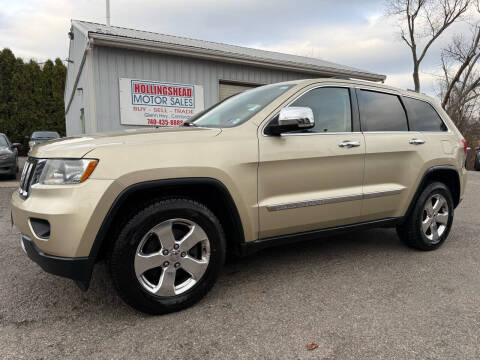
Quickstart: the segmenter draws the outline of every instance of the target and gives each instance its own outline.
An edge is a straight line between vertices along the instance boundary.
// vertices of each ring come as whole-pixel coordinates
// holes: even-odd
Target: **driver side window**
[[[352,119],[350,93],[348,88],[323,87],[314,89],[309,91],[293,102],[290,106],[308,107],[312,109],[314,116],[315,126],[310,129],[295,131],[298,133],[315,133],[338,132],[352,132]]]

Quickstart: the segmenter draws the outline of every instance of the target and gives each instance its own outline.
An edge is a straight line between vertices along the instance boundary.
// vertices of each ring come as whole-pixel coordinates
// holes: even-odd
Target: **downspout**
[[[94,76],[93,53],[93,39],[89,39],[86,55],[86,74],[87,78],[86,81],[88,88],[88,101],[89,107],[90,129],[90,133],[98,132],[96,113],[96,100],[95,83]]]
[[[94,83],[93,72],[93,39],[88,39],[86,47],[83,54],[79,69],[76,76],[68,102],[65,108],[65,114],[67,114],[70,108],[77,90],[78,83],[82,74],[86,62],[86,82],[88,85],[87,94],[88,92],[88,115],[91,131],[92,132],[97,132],[96,109],[96,103]]]
[[[68,102],[65,108],[65,114],[67,114],[73,100],[74,96],[79,80],[82,73],[83,69],[86,59],[87,53],[90,49],[90,40],[87,40],[87,45],[84,51],[82,58],[72,89]]]

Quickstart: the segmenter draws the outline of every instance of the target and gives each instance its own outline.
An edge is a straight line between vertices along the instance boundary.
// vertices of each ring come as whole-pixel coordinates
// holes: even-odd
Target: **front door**
[[[354,223],[358,221],[362,205],[362,186],[364,171],[365,144],[363,135],[359,130],[356,100],[350,89],[346,87],[323,86],[310,88],[289,105],[310,107],[314,113],[315,127],[311,129],[288,133],[278,136],[259,135],[259,158],[258,185],[260,238],[282,235]]]

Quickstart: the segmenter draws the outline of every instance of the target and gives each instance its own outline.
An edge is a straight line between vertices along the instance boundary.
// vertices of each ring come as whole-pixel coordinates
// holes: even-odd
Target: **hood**
[[[0,154],[8,154],[13,152],[8,148],[10,147],[4,146],[0,146]]]
[[[30,141],[37,143],[41,143],[55,139],[59,139],[57,138],[31,138]]]
[[[186,127],[131,129],[118,132],[110,133],[102,133],[83,136],[62,138],[49,141],[35,146],[29,154],[29,156],[40,158],[53,158],[57,157],[66,158],[80,158],[96,148],[103,147],[155,143],[165,143],[194,142],[200,138],[209,137],[214,137],[220,133],[221,129]]]

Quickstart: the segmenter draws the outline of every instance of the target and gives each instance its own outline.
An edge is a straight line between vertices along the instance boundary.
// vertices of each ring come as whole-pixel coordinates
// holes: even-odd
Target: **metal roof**
[[[227,44],[151,32],[101,24],[77,20],[72,20],[72,26],[77,27],[88,39],[93,39],[93,43],[106,46],[115,46],[150,51],[166,52],[180,55],[207,58],[221,61],[250,64],[255,66],[272,67],[324,76],[345,76],[373,81],[384,81],[386,76],[351,67],[338,64],[315,58],[287,54]]]

